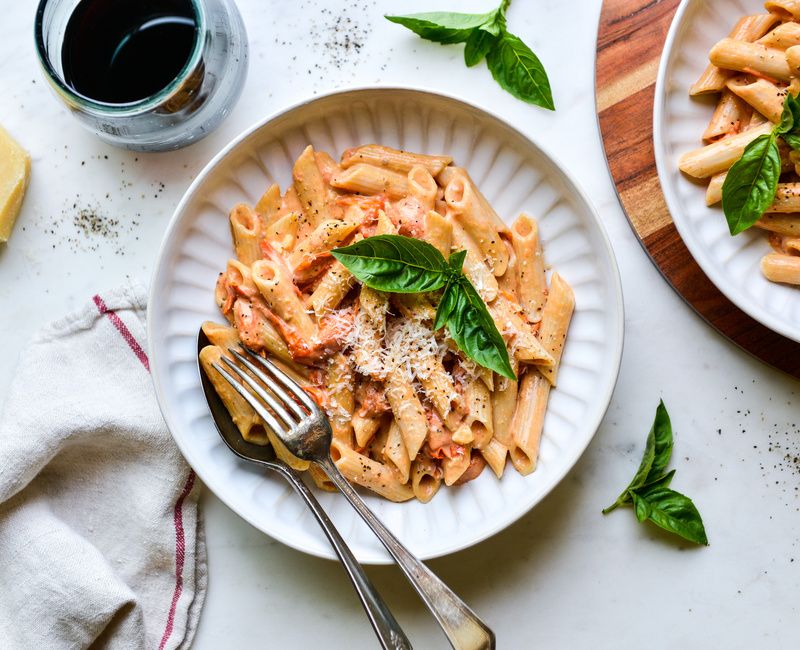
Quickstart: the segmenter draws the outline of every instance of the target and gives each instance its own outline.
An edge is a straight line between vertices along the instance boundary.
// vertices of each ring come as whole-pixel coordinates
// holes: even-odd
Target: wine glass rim
[[[57,0],[40,0],[37,10],[34,29],[36,54],[48,80],[57,92],[66,102],[83,110],[96,113],[135,114],[146,112],[162,104],[178,91],[187,77],[195,70],[202,57],[203,45],[207,22],[207,15],[203,0],[188,0],[192,7],[196,21],[192,53],[176,77],[166,86],[154,94],[139,100],[123,103],[104,102],[84,95],[71,88],[56,71],[50,60],[45,42],[44,25],[45,13],[48,5]]]

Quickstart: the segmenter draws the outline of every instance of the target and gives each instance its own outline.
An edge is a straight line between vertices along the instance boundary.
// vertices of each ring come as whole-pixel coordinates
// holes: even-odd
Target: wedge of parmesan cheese
[[[30,172],[30,155],[16,143],[2,126],[0,126],[0,242],[8,241],[15,221],[19,212],[28,183]]]

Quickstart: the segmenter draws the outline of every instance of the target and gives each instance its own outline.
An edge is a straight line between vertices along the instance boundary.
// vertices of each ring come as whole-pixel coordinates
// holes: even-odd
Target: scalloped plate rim
[[[493,527],[483,530],[479,536],[433,553],[422,552],[417,555],[424,560],[445,556],[475,545],[495,535],[517,521],[550,494],[576,464],[594,437],[609,407],[620,371],[624,341],[624,300],[619,269],[610,239],[596,209],[582,188],[566,171],[558,159],[498,115],[459,96],[420,86],[388,84],[373,84],[334,90],[301,100],[274,111],[245,129],[221,149],[203,168],[187,189],[175,209],[160,243],[149,291],[147,317],[147,349],[153,371],[151,375],[159,407],[172,437],[187,462],[207,487],[227,506],[251,525],[280,542],[299,551],[325,559],[336,559],[332,550],[326,548],[326,552],[306,547],[295,539],[272,530],[266,530],[262,523],[240,511],[233,498],[213,486],[217,481],[197,457],[192,447],[173,433],[171,412],[162,388],[158,367],[158,354],[155,349],[155,339],[152,335],[156,310],[150,307],[158,301],[159,282],[166,271],[164,267],[165,254],[186,207],[202,184],[206,182],[220,163],[242,143],[268,124],[296,110],[325,99],[340,95],[400,91],[432,96],[461,104],[499,122],[536,153],[549,161],[587,211],[596,228],[609,262],[610,280],[609,288],[614,304],[610,310],[610,357],[613,361],[609,383],[602,397],[596,400],[588,427],[580,427],[590,432],[580,443],[574,446],[563,467],[532,501],[522,503],[516,511]],[[365,557],[356,551],[357,558],[362,564],[385,565],[394,563],[390,557]]]

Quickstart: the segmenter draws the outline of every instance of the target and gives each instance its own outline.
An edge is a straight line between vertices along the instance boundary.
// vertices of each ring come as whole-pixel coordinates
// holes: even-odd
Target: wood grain
[[[764,327],[736,307],[714,286],[695,261],[684,244],[671,219],[657,178],[652,139],[652,108],[657,70],[666,35],[680,0],[604,0],[599,26],[596,65],[596,96],[601,133],[610,171],[625,212],[634,231],[655,264],[677,292],[712,326],[737,345],[772,366],[800,378],[800,345]]]

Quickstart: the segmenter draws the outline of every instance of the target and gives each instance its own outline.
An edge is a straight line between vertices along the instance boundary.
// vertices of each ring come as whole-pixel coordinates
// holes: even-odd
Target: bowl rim
[[[554,480],[545,488],[537,499],[518,511],[515,516],[483,532],[479,537],[433,553],[420,553],[418,557],[423,560],[433,559],[473,547],[512,525],[545,499],[575,466],[594,438],[610,406],[620,371],[624,342],[624,303],[621,279],[615,254],[608,234],[598,212],[583,189],[565,170],[564,165],[548,151],[497,114],[462,97],[420,86],[389,84],[370,84],[337,89],[315,95],[281,107],[250,125],[224,146],[200,171],[185,192],[176,207],[160,242],[148,294],[147,327],[147,351],[154,371],[150,373],[159,407],[171,436],[189,465],[216,496],[240,517],[272,538],[296,550],[325,559],[336,559],[332,551],[322,552],[303,547],[294,540],[271,531],[267,532],[252,518],[241,513],[237,507],[211,486],[215,481],[209,481],[201,463],[195,463],[190,446],[184,444],[172,433],[171,418],[161,384],[154,353],[154,310],[149,306],[154,304],[161,277],[166,271],[165,258],[166,248],[187,206],[199,188],[222,161],[242,143],[272,122],[300,108],[337,96],[400,92],[431,96],[460,104],[485,115],[503,125],[535,151],[549,160],[564,182],[590,213],[609,261],[610,285],[613,301],[618,308],[610,312],[611,368],[610,381],[590,420],[587,428],[591,433],[584,442],[576,447],[561,470],[554,473]],[[375,565],[393,564],[391,557],[380,557],[357,558],[362,564]]]
[[[665,131],[666,99],[667,99],[666,80],[669,68],[675,55],[675,42],[684,23],[685,14],[704,0],[682,0],[674,16],[665,41],[655,83],[652,126],[653,132],[654,156],[658,178],[670,216],[680,236],[693,258],[718,290],[740,310],[767,328],[796,342],[800,342],[800,328],[792,328],[787,320],[773,315],[769,310],[755,303],[744,293],[738,290],[728,277],[708,255],[706,247],[696,239],[691,229],[682,217],[681,201],[669,180],[675,171],[667,158]],[[676,171],[683,179],[682,172]],[[673,215],[679,215],[677,220]]]

